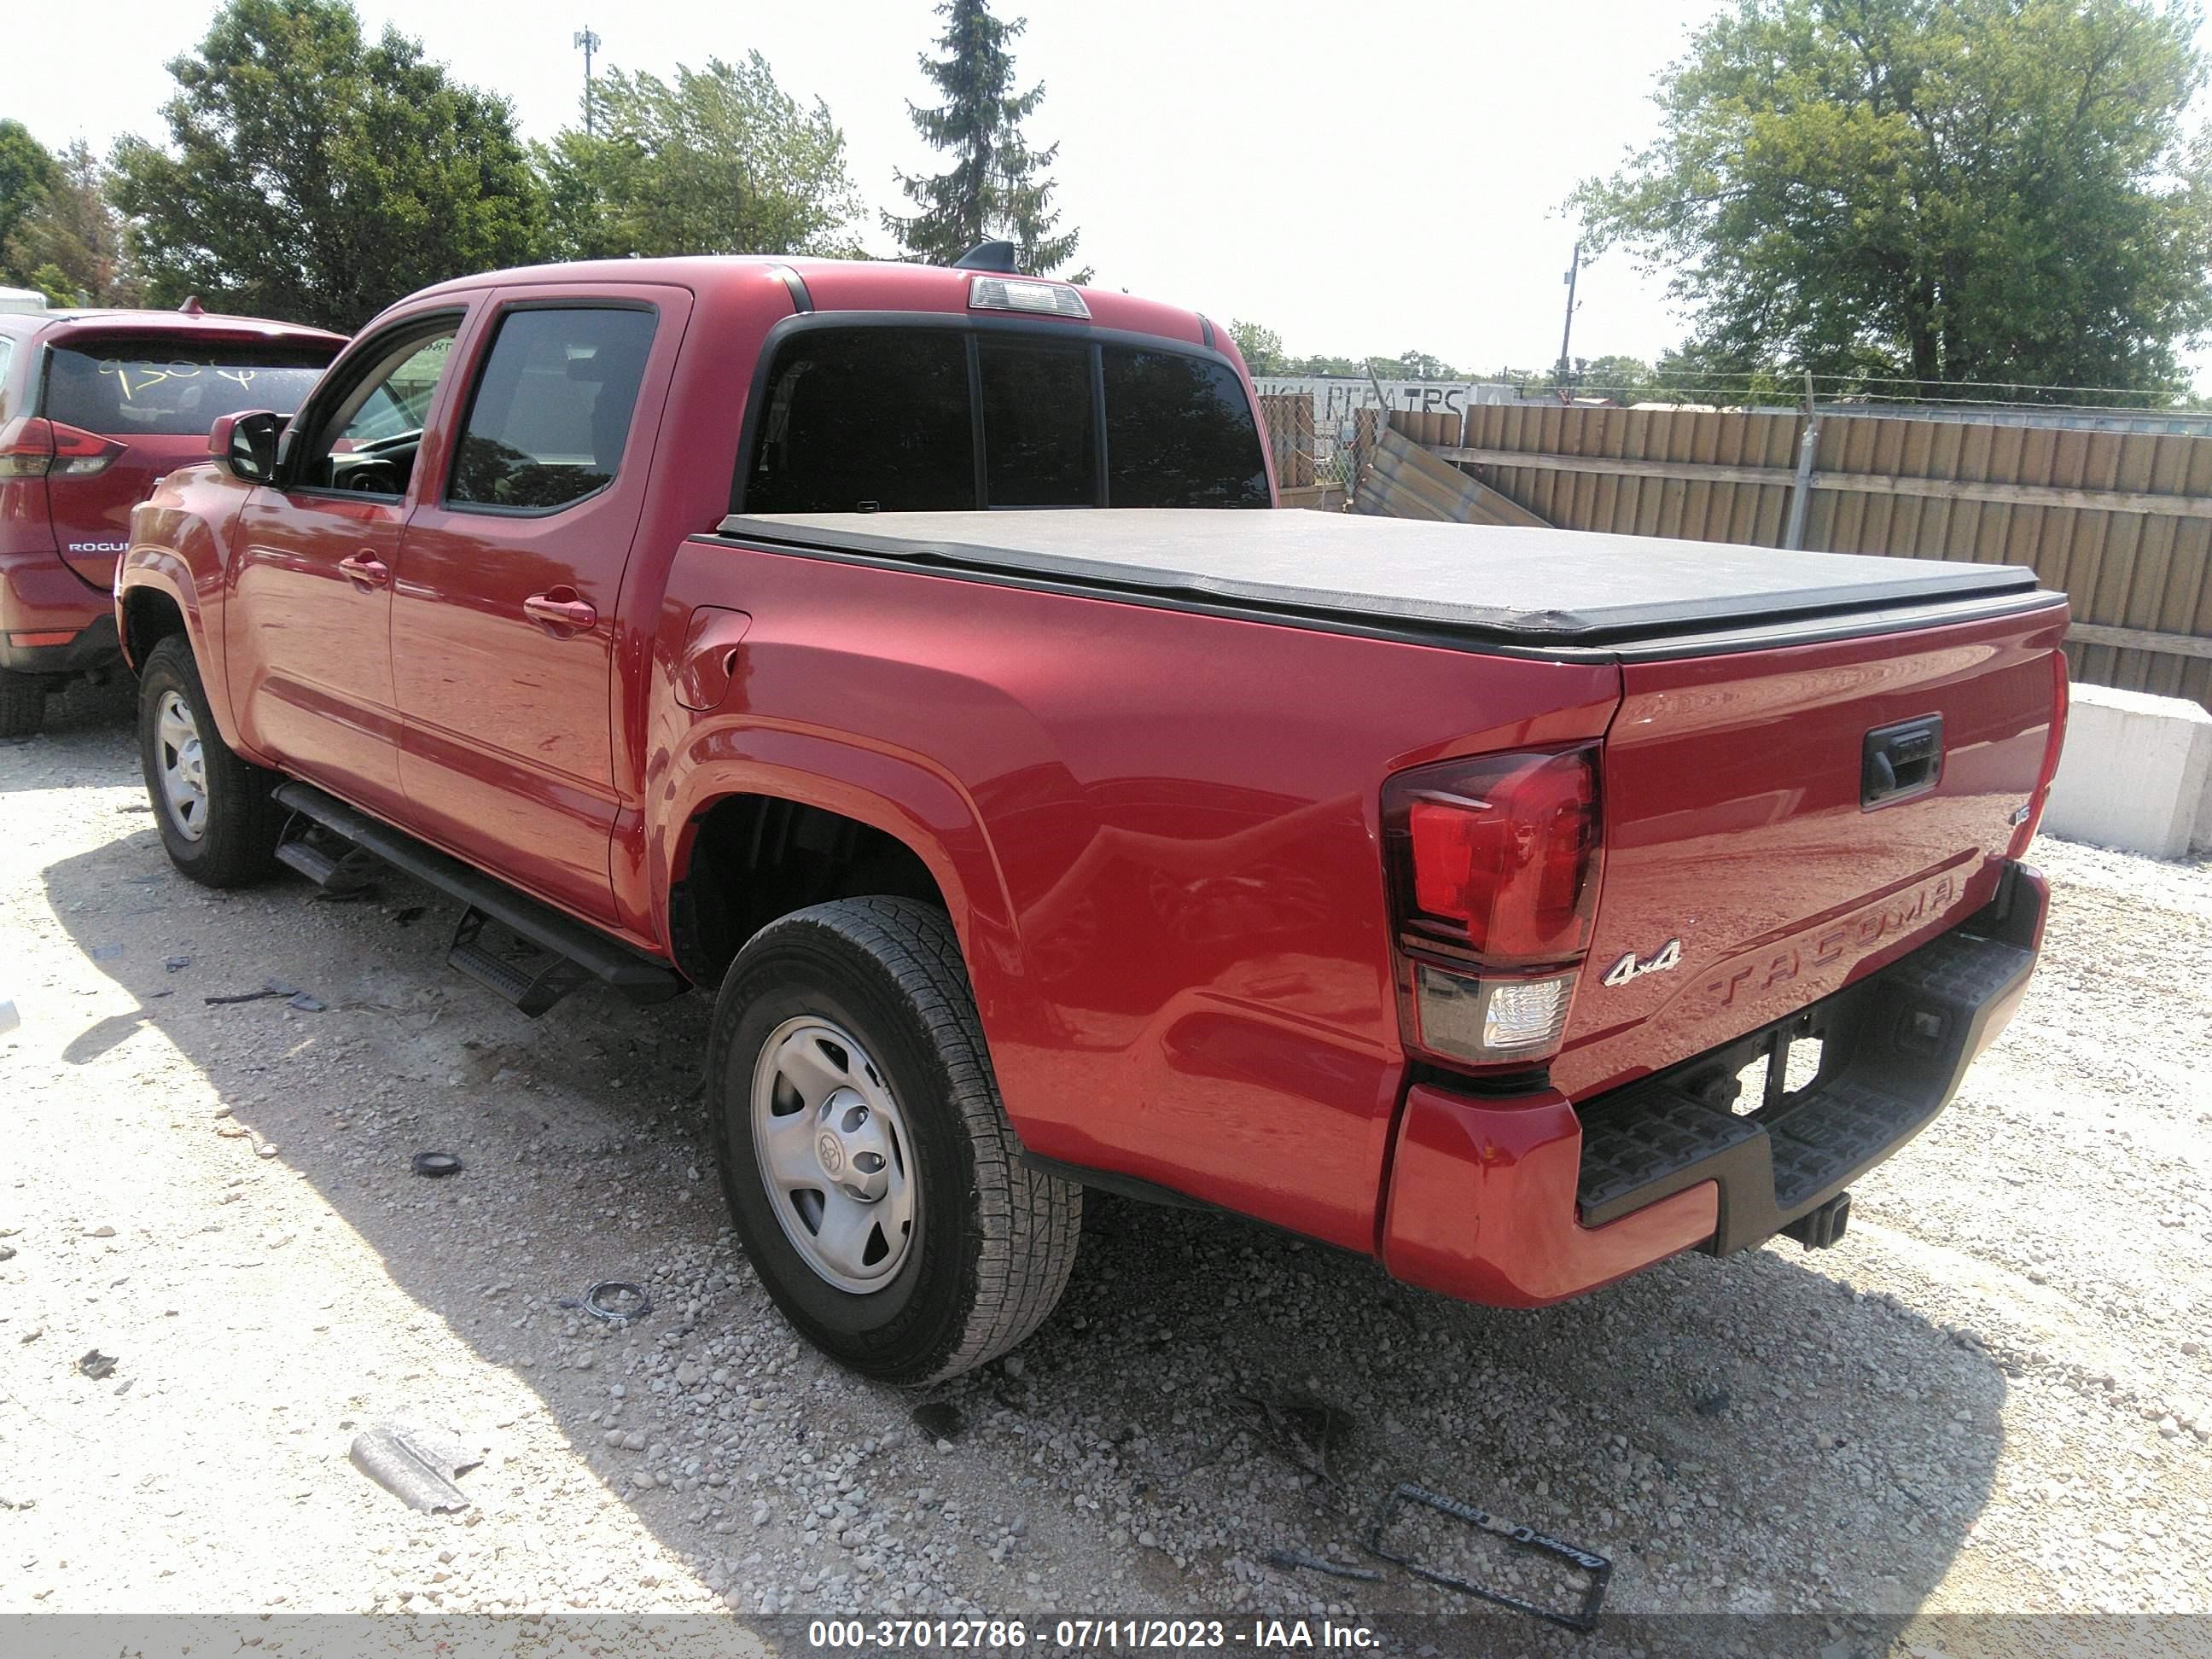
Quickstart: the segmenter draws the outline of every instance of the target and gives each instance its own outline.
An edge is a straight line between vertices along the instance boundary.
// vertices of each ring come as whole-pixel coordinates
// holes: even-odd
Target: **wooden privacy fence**
[[[2076,679],[2212,702],[2212,437],[1939,421],[1829,410],[1820,411],[1802,545],[1808,550],[2024,564],[2071,598],[2074,621],[2068,654]],[[1804,416],[1791,414],[1528,405],[1474,405],[1464,418],[1437,415],[1393,416],[1395,428],[1559,528],[1781,546],[1787,523]]]

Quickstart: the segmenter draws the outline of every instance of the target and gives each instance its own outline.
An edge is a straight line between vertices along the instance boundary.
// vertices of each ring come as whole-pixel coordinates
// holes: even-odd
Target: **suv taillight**
[[[127,447],[123,443],[63,423],[36,416],[24,416],[0,428],[0,477],[89,476],[103,471]]]
[[[1589,942],[1601,872],[1601,830],[1595,745],[1563,750],[1483,756],[1411,770],[1387,781],[1382,802],[1386,855],[1389,862],[1403,1010],[1413,1046],[1461,1066],[1523,1067],[1546,1060],[1558,1050],[1579,966]]]

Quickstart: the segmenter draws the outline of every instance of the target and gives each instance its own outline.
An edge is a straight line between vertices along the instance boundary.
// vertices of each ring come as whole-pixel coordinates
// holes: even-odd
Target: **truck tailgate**
[[[1594,939],[1553,1079],[1571,1098],[1582,1098],[1675,1064],[1790,1013],[1955,925],[1988,900],[2043,772],[2059,696],[2057,656],[2068,613],[2052,605],[1990,620],[1788,648],[1624,662],[1623,701],[1605,743],[1601,786],[1606,850]]]

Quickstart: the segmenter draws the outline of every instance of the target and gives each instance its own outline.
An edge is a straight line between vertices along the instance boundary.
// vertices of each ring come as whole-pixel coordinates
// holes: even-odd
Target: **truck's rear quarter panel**
[[[714,715],[691,716],[659,692],[647,786],[661,858],[678,858],[681,826],[709,793],[803,792],[837,778],[819,804],[866,817],[860,786],[881,792],[886,826],[955,854],[952,900],[1005,1101],[1027,1148],[1044,1157],[1131,1175],[1344,1245],[1370,1251],[1389,1132],[1403,1075],[1377,821],[1381,781],[1395,769],[1457,754],[1596,738],[1618,700],[1617,666],[1515,659],[696,541],[682,547],[668,591],[750,612],[740,680]],[[670,612],[659,648],[674,650],[685,618]]]

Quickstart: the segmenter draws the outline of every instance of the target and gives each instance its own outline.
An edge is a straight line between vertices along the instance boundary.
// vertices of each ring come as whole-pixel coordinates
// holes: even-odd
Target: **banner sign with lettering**
[[[1516,404],[1524,400],[1513,383],[1389,381],[1380,382],[1382,397],[1393,411],[1462,415],[1468,407],[1493,404]],[[1378,406],[1375,383],[1364,379],[1310,377],[1263,377],[1254,382],[1261,395],[1305,395],[1313,398],[1316,431],[1328,432],[1352,420],[1355,410]]]

